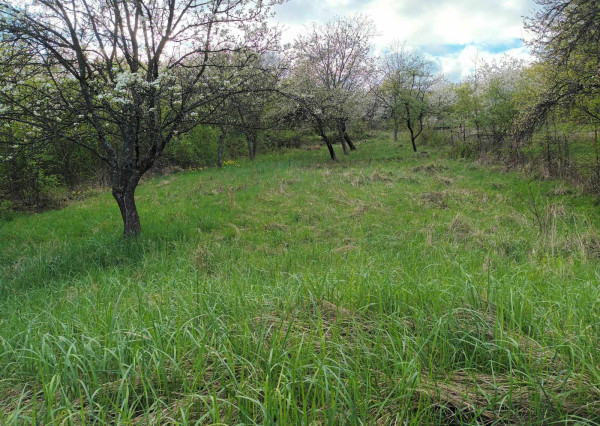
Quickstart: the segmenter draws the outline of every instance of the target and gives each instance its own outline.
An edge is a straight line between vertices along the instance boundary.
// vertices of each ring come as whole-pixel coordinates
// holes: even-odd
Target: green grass
[[[591,424],[600,420],[600,287],[600,219],[594,201],[559,183],[531,183],[514,173],[507,174],[463,161],[448,160],[435,150],[413,156],[407,144],[400,150],[383,136],[360,143],[358,151],[331,164],[324,150],[262,156],[255,163],[147,180],[136,193],[144,232],[137,240],[123,240],[118,209],[108,193],[53,211],[0,223],[0,424],[442,424],[454,423]]]

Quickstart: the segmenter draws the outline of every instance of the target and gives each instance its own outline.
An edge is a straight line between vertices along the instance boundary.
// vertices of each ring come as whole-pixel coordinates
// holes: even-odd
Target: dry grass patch
[[[441,380],[436,380],[426,377],[421,379],[421,384],[417,389],[417,395],[427,399],[442,411],[446,420],[444,424],[464,424],[469,421],[486,424],[525,424],[540,414],[536,412],[536,404],[542,406],[547,413],[560,411],[574,416],[589,417],[591,412],[595,418],[600,415],[599,395],[581,380],[563,375],[545,375],[544,380],[539,383],[533,383],[524,378],[519,378],[500,375],[490,375],[477,372],[458,371]],[[581,403],[587,400],[587,405]]]
[[[445,210],[450,209],[446,201],[446,195],[441,192],[428,192],[421,195],[421,200],[422,204],[426,207]]]
[[[445,171],[448,169],[447,167],[439,164],[432,163],[430,164],[424,165],[420,165],[413,168],[412,169],[413,172],[418,173],[422,173],[430,175],[433,175],[440,172]]]
[[[452,238],[455,243],[463,242],[478,234],[479,232],[463,215],[457,214],[452,221],[448,228],[448,235]]]
[[[438,179],[441,183],[448,186],[452,185],[455,181],[453,178],[448,177],[444,176],[440,176]]]

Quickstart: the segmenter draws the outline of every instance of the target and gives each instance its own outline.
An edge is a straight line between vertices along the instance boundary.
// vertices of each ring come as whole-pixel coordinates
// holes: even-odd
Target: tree
[[[271,110],[275,102],[276,91],[271,90],[277,86],[287,65],[286,61],[277,55],[265,55],[256,58],[252,65],[240,77],[247,90],[233,96],[232,101],[236,126],[245,135],[250,160],[254,161],[257,152],[259,131],[272,128],[274,124],[272,117]]]
[[[413,151],[417,151],[416,141],[423,131],[425,118],[428,111],[428,101],[427,96],[439,79],[434,72],[435,64],[431,61],[424,59],[415,52],[408,51],[401,46],[393,46],[387,54],[383,57],[381,70],[382,74],[382,82],[378,91],[378,95],[386,107],[387,113],[392,121],[394,128],[394,141],[398,141],[398,133],[401,123],[405,125],[410,134]]]
[[[600,110],[597,103],[588,101],[600,96],[600,3],[595,0],[535,0],[541,9],[526,21],[526,28],[535,35],[530,44],[540,61],[549,65],[548,88],[539,97],[536,103],[523,114],[513,136],[514,151],[518,153],[519,147],[523,140],[531,136],[534,130],[545,123],[548,114],[556,107],[574,107],[587,114],[594,123],[600,123]]]
[[[328,147],[332,160],[336,159],[332,144],[326,134],[326,127],[330,124],[335,125],[344,153],[348,155],[348,147],[352,150],[356,149],[346,130],[348,120],[354,116],[357,107],[368,91],[368,84],[373,67],[371,53],[371,41],[375,34],[374,23],[365,16],[357,15],[349,18],[339,18],[322,25],[312,24],[303,35],[299,36],[294,45],[295,57],[291,76],[284,89],[288,97],[292,99],[296,106],[303,108],[308,116],[312,119],[318,133]]]
[[[478,142],[480,151],[484,148],[482,141],[483,135],[488,143],[485,149],[497,150],[502,147],[503,142],[508,141],[514,127],[518,112],[515,96],[521,77],[523,69],[523,61],[506,56],[498,60],[487,62],[482,62],[480,69],[481,78],[475,94],[478,98],[477,109]],[[481,135],[480,127],[485,132]]]
[[[218,141],[217,166],[222,168],[225,139],[231,129],[236,129],[242,132],[246,138],[250,160],[255,158],[258,140],[258,131],[268,125],[265,120],[267,104],[276,94],[274,90],[284,68],[284,63],[278,60],[277,55],[265,54],[261,55],[254,52],[221,52],[213,61],[214,66],[209,71],[212,81],[223,82],[237,90],[225,99],[216,97],[210,105],[215,112],[211,118],[211,124],[221,129]]]
[[[126,236],[139,234],[141,227],[134,196],[137,185],[174,137],[210,120],[220,102],[243,90],[227,81],[218,81],[211,70],[222,66],[213,59],[223,52],[234,51],[250,55],[275,47],[276,37],[265,26],[270,6],[280,0],[58,0],[28,0],[18,3],[7,0],[0,0],[0,33],[3,49],[0,53],[0,119],[25,123],[34,130],[22,143],[33,143],[37,139],[50,137],[83,146],[103,161],[109,169],[112,192],[121,212]],[[84,130],[91,130],[94,139],[81,137]]]
[[[456,102],[454,106],[454,112],[459,124],[459,132],[462,136],[462,140],[466,142],[467,136],[467,125],[469,125],[475,115],[476,105],[475,107],[474,91],[471,85],[465,82],[455,87],[456,98]]]

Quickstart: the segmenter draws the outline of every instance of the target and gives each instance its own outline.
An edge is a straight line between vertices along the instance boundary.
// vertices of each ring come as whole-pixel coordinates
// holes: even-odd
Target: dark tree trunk
[[[417,152],[416,141],[417,138],[420,133],[420,132],[416,134],[413,128],[411,120],[409,120],[411,119],[407,120],[407,126],[409,130],[411,138],[411,141],[414,152]]]
[[[218,168],[222,168],[223,164],[224,141],[227,134],[227,130],[226,126],[221,126],[221,133],[219,137],[218,145],[217,160],[217,164]]]
[[[394,142],[397,143],[398,141],[398,136],[399,128],[398,124],[394,124]]]
[[[348,147],[345,139],[341,121],[339,121],[338,124],[338,133],[339,139],[343,149],[344,154],[347,155],[349,154]]]
[[[326,144],[330,154],[332,161],[337,161],[336,155],[332,145],[328,138],[325,134],[323,134],[321,135]]]
[[[352,141],[347,133],[344,133],[344,137],[347,143],[350,148],[351,151],[355,151],[357,149],[353,142]]]
[[[135,202],[135,191],[140,178],[135,175],[131,175],[127,179],[123,179],[124,184],[113,185],[112,193],[119,207],[124,225],[124,237],[131,237],[139,235],[141,231],[141,225]]]
[[[406,115],[406,124],[411,136],[411,141],[414,152],[417,152],[416,140],[421,133],[423,129],[423,125],[422,116],[419,116],[418,121],[420,126],[418,132],[415,132],[415,129],[413,127],[413,122],[411,119],[409,105],[405,103]]]
[[[343,120],[341,125],[343,133],[343,136],[345,140],[350,148],[351,151],[355,151],[356,149],[356,147],[350,138],[347,132],[346,124],[345,120]]]
[[[256,153],[256,139],[255,135],[251,132],[246,132],[245,134],[246,138],[249,157],[251,161],[254,161]]]
[[[337,160],[335,152],[333,146],[331,142],[327,136],[325,131],[323,122],[321,118],[316,115],[313,115],[314,119],[315,117],[317,131],[325,143],[329,151],[331,159],[335,162]]]

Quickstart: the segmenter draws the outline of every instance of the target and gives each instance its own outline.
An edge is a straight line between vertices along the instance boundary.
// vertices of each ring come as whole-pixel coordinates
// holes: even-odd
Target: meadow
[[[0,221],[0,424],[262,424],[266,425],[367,424],[600,424],[600,217],[596,200],[561,182],[533,182],[519,174],[448,157],[433,147],[414,155],[407,144],[400,148],[380,134],[358,144],[358,151],[329,162],[325,149],[290,151],[227,164],[223,167],[150,179],[139,186],[136,197],[142,221],[142,236],[124,240],[118,207],[108,192],[102,192],[62,209]]]

